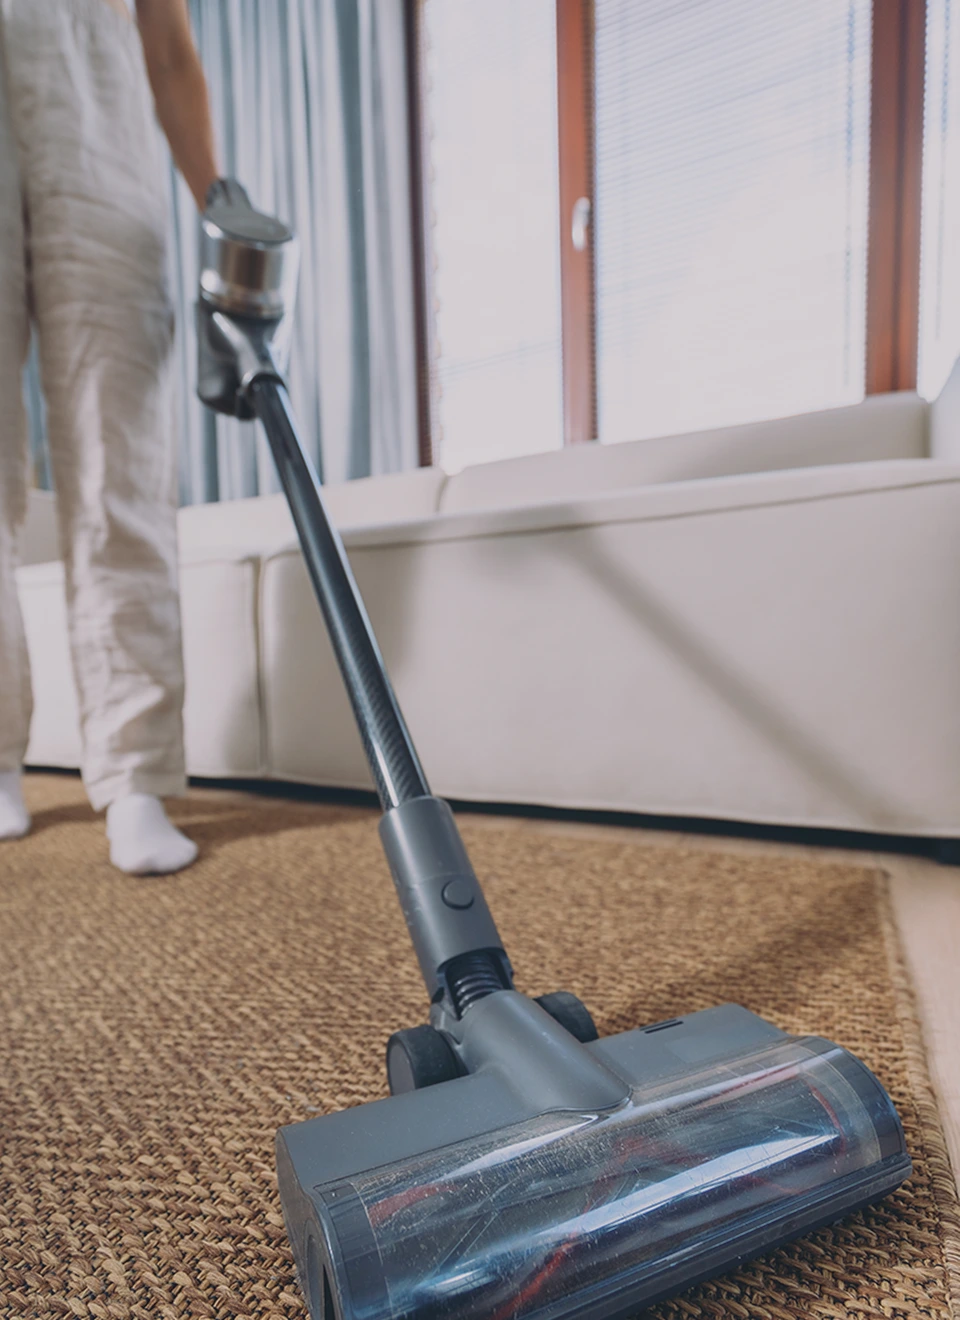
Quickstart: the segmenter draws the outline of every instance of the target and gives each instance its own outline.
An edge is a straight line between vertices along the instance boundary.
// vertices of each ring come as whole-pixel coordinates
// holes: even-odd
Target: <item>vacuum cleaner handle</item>
[[[349,697],[383,810],[380,831],[403,911],[432,1002],[443,1001],[456,1019],[480,995],[513,985],[504,948],[447,804],[433,797],[396,698],[339,534],[327,515],[317,473],[301,441],[273,346],[291,313],[292,284],[288,262],[296,263],[295,239],[286,225],[254,211],[240,186],[228,180],[213,188],[202,223],[202,264],[197,315],[200,397],[211,407],[243,417],[257,416],[263,425],[295,525],[305,561]]]

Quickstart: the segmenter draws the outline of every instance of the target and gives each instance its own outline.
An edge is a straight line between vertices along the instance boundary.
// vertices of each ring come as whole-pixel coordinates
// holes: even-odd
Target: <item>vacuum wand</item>
[[[347,691],[384,814],[379,830],[430,997],[456,1019],[478,997],[513,984],[506,954],[447,803],[432,796],[392,686],[342,542],[326,511],[318,476],[300,438],[281,369],[291,319],[297,257],[296,239],[286,225],[254,210],[241,186],[231,179],[216,186],[202,221],[201,288],[197,311],[200,398],[219,412],[261,420],[295,525],[305,562]]]

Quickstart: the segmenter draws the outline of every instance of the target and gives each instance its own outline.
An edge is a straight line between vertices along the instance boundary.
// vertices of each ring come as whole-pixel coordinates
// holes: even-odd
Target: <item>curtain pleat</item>
[[[402,0],[189,0],[194,33],[209,85],[213,118],[224,169],[244,182],[255,204],[293,224],[301,243],[301,272],[289,374],[290,391],[304,437],[323,479],[331,482],[410,468],[417,464],[416,381],[404,40]],[[181,500],[190,503],[269,493],[278,488],[268,448],[254,424],[211,415],[195,398],[196,348],[193,312],[198,276],[198,220],[190,192],[171,168],[171,281],[177,316],[175,355],[176,416],[181,448]],[[43,417],[33,362],[26,379],[35,470],[45,484]]]

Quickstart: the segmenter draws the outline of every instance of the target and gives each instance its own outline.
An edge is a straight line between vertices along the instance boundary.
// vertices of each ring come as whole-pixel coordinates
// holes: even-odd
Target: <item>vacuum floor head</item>
[[[537,1104],[539,1065],[516,1069],[507,1056],[453,1081],[285,1128],[277,1137],[280,1188],[287,1227],[312,1320],[558,1320],[624,1316],[867,1203],[895,1188],[911,1172],[899,1120],[881,1085],[851,1054],[821,1038],[789,1036],[744,1009],[729,1005],[583,1045],[569,1038],[564,1054],[580,1053],[623,1087],[623,1098],[604,1108]],[[506,1001],[521,1000],[520,1017],[537,1023],[535,1004],[506,991],[476,1004],[467,1019],[488,1015],[500,1036],[514,1034]]]

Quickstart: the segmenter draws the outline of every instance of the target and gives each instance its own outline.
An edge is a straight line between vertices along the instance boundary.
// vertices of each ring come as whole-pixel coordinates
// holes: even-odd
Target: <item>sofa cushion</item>
[[[920,459],[837,465],[657,484],[514,507],[489,508],[453,514],[445,512],[427,519],[403,524],[355,528],[345,533],[344,541],[350,553],[362,547],[389,546],[538,533],[558,528],[585,528],[621,522],[685,519],[694,515],[740,511],[754,506],[775,507],[948,482],[958,482],[959,465]],[[298,554],[295,541],[277,548],[270,557]]]
[[[260,695],[258,602],[260,562],[256,556],[223,555],[180,565],[181,607],[185,674],[184,731],[187,773],[213,777],[256,777],[265,773]]]
[[[853,406],[702,432],[611,445],[587,444],[511,460],[473,466],[448,479],[440,499],[441,511],[449,513],[488,508],[509,508],[574,496],[585,497],[651,484],[866,461],[926,457],[927,404],[915,394],[905,392],[873,397]]]
[[[930,403],[929,412],[930,454],[932,458],[955,462],[960,460],[960,360],[958,360],[936,398]]]
[[[178,527],[181,559],[185,561],[205,556],[212,550],[269,551],[295,541],[296,535],[284,494],[274,495],[183,507],[180,511]],[[333,521],[340,529],[427,517],[436,511],[445,476],[440,468],[424,468],[406,472],[355,480],[323,488],[325,503]]]

